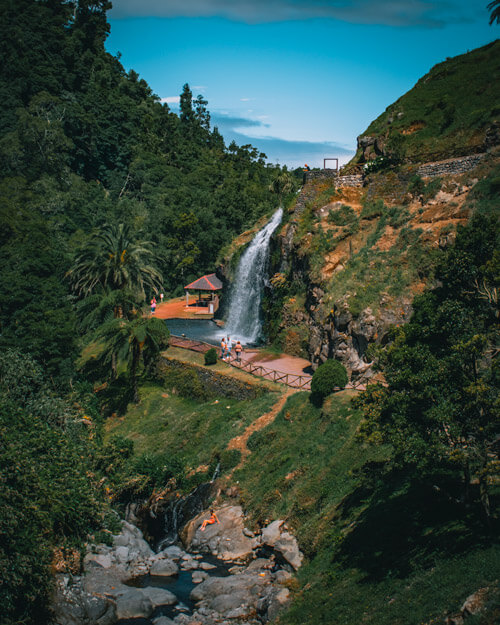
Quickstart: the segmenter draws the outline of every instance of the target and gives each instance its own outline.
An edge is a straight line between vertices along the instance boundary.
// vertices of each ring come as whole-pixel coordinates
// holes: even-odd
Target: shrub
[[[384,202],[381,198],[377,198],[376,200],[372,201],[366,201],[363,206],[363,208],[360,215],[361,219],[372,219],[377,217],[381,217],[384,213],[386,209]]]
[[[342,226],[349,225],[356,221],[357,221],[357,216],[354,210],[350,206],[342,204],[341,207],[335,210],[330,209],[327,218],[328,223],[331,223],[338,226]]]
[[[212,346],[204,355],[204,364],[207,366],[213,365],[217,363],[217,350],[213,347]]]
[[[180,369],[170,374],[170,381],[174,389],[176,390],[180,397],[204,401],[209,398],[210,393],[200,380],[196,372],[192,369]]]
[[[325,398],[332,393],[336,386],[342,389],[346,386],[348,379],[346,368],[338,361],[334,360],[328,360],[318,367],[311,380],[311,400],[314,403],[322,404]]]

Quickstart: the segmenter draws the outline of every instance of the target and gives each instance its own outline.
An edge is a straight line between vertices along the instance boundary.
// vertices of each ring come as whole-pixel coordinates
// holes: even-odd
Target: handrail
[[[242,359],[238,361],[234,355],[231,360],[225,362],[235,368],[241,369],[253,375],[257,375],[266,379],[270,379],[275,382],[279,382],[293,388],[297,388],[305,390],[310,390],[310,384],[312,376],[305,374],[305,375],[289,373],[267,368],[261,365],[255,365],[249,361]],[[218,349],[220,357],[220,349],[208,343],[171,334],[170,338],[175,340],[171,344],[175,346],[199,352],[204,352],[211,348]]]

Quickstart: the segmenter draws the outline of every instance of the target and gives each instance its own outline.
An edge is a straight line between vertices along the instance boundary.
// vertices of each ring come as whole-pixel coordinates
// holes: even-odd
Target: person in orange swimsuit
[[[204,520],[201,526],[201,531],[204,531],[207,525],[216,523],[219,524],[220,522],[218,518],[213,509],[210,509],[210,511],[211,515],[209,519]]]

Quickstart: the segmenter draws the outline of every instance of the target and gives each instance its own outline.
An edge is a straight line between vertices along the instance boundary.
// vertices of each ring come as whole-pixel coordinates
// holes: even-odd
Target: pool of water
[[[211,320],[170,319],[166,319],[165,322],[171,334],[178,336],[185,336],[190,339],[202,341],[215,345],[219,344],[221,339],[224,334],[224,330],[220,328]]]
[[[197,584],[193,583],[192,578],[193,570],[185,571],[181,569],[177,575],[167,577],[146,575],[133,578],[125,584],[138,588],[156,587],[165,589],[173,593],[178,598],[178,603],[171,606],[161,606],[156,608],[150,619],[143,618],[137,619],[123,619],[119,621],[117,625],[152,625],[153,620],[161,616],[166,616],[172,619],[180,613],[191,614],[194,608],[194,603],[190,598],[190,593]],[[215,568],[206,571],[210,577],[225,577],[230,575],[229,569],[235,564],[231,562],[225,562],[207,554],[203,554],[203,561],[212,564]]]
[[[214,321],[210,320],[174,319],[166,319],[165,322],[171,334],[178,336],[184,336],[190,339],[206,342],[215,346],[219,346],[221,339],[227,335],[227,331],[223,328],[218,327]],[[245,341],[245,337],[235,336],[231,336],[232,343],[240,340],[243,345],[255,345],[255,343],[249,343]]]

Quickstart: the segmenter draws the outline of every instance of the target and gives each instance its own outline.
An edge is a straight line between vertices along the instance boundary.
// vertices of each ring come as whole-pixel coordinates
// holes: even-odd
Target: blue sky
[[[323,166],[323,157],[338,157],[341,163],[347,162],[355,150],[357,137],[390,104],[407,91],[436,63],[486,44],[500,36],[500,26],[488,24],[487,0],[296,0],[113,0],[113,8],[108,15],[112,31],[106,43],[109,53],[121,53],[121,61],[127,70],[134,69],[174,111],[183,85],[189,83],[194,95],[202,94],[207,100],[213,121],[228,142],[234,139],[240,145],[250,143],[268,155],[268,161],[297,168],[307,162],[310,166]]]

